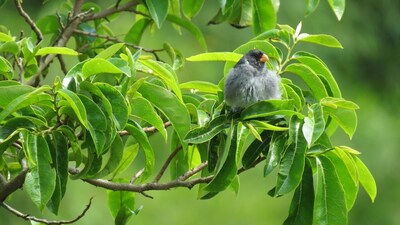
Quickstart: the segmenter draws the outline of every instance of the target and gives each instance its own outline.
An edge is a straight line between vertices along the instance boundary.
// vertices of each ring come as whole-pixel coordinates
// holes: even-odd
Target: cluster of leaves
[[[117,1],[117,7],[106,10],[118,12],[119,7],[136,12],[136,19],[123,41],[113,38],[113,33],[101,16],[104,10],[94,3],[82,4],[81,14],[68,13],[76,8],[68,2],[62,6],[67,12],[43,17],[34,24],[42,35],[50,36],[50,46],[42,47],[39,32],[35,32],[36,36],[17,39],[7,32],[0,32],[0,202],[22,185],[31,199],[41,210],[46,207],[57,215],[69,179],[81,179],[101,187],[104,178],[112,182],[102,187],[109,189],[109,206],[117,224],[123,224],[136,213],[134,191],[167,189],[174,186],[157,186],[164,171],[160,171],[152,182],[147,180],[154,175],[154,165],[161,162],[154,152],[149,138],[156,130],[170,146],[171,155],[165,165],[170,167],[171,182],[177,181],[178,186],[190,187],[199,183],[199,198],[208,199],[231,186],[237,193],[239,186],[238,174],[262,162],[265,164],[264,177],[277,169],[277,185],[268,194],[276,197],[295,192],[286,224],[346,224],[348,212],[354,204],[361,183],[373,200],[377,190],[373,178],[358,156],[359,152],[349,147],[332,145],[330,138],[339,127],[351,138],[355,131],[357,123],[356,104],[342,98],[339,87],[325,63],[315,55],[308,52],[291,52],[298,43],[307,42],[341,49],[340,43],[332,36],[301,33],[301,24],[295,29],[283,24],[275,28],[276,20],[261,20],[260,16],[275,19],[279,1],[220,1],[220,10],[210,23],[229,22],[240,27],[252,25],[255,37],[232,52],[204,53],[187,58],[188,61],[225,61],[224,75],[248,50],[256,48],[263,50],[271,59],[268,67],[282,76],[283,99],[262,101],[246,108],[235,118],[225,112],[222,92],[225,78],[217,85],[203,81],[179,82],[177,73],[184,63],[183,55],[166,42],[160,50],[143,49],[138,46],[145,30],[152,25],[159,27],[166,21],[191,32],[203,48],[207,47],[201,31],[188,20],[181,16],[180,1]],[[55,53],[63,66],[63,57],[75,57],[80,60],[70,69],[63,68],[65,74],[64,78],[56,77],[52,85],[28,85],[26,80],[43,78]],[[144,167],[130,181],[121,175],[135,160],[140,150],[144,156]],[[188,19],[199,13],[204,1],[183,0],[182,11]],[[76,50],[59,45],[76,19],[81,23],[69,33],[76,41]],[[344,10],[344,1],[329,1],[339,19]],[[170,64],[159,59],[158,51],[166,51]],[[320,1],[309,1],[307,13],[311,13]],[[198,171],[200,176],[196,183],[184,182]],[[26,176],[21,184],[15,186],[15,179],[22,174]]]

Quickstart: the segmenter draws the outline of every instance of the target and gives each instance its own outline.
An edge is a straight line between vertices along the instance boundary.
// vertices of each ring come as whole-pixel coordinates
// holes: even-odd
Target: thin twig
[[[19,13],[29,25],[33,31],[34,31],[37,36],[37,43],[38,43],[43,40],[43,36],[40,30],[35,23],[30,17],[24,10],[22,7],[20,0],[14,0],[14,2],[16,6],[17,10]]]
[[[158,129],[153,126],[150,127],[144,127],[143,130],[144,132],[153,133],[151,132],[156,132],[157,130]],[[122,136],[129,135],[129,132],[125,130],[121,130],[123,131],[119,131],[118,134]],[[171,122],[168,121],[164,123],[164,127],[166,128],[172,125]]]
[[[159,181],[162,177],[172,160],[179,152],[181,149],[182,151],[182,146],[178,146],[168,157],[166,161],[164,163],[162,167],[157,175],[153,181],[155,183],[159,182]]]
[[[98,13],[86,17],[81,21],[85,22],[87,21],[94,20],[104,18],[113,14],[124,11],[128,11],[132,8],[134,8],[138,3],[139,5],[139,1],[133,0],[129,2],[128,2],[121,6],[117,5],[114,7],[109,8],[102,11]]]
[[[30,216],[29,214],[25,214],[10,206],[3,202],[0,203],[0,205],[10,212],[19,217],[25,220],[30,221],[34,221],[39,223],[50,224],[59,224],[57,225],[66,224],[70,224],[74,223],[83,217],[89,209],[91,205],[93,197],[92,199],[91,197],[88,204],[85,208],[82,213],[75,218],[76,219],[68,220],[49,220],[41,218],[33,217],[35,216]]]
[[[208,161],[206,161],[204,162],[192,169],[188,171],[184,174],[177,179],[183,181],[184,181],[188,179],[192,176],[204,169],[204,168],[208,166]]]
[[[2,202],[11,194],[23,186],[28,169],[27,164],[25,159],[22,159],[21,162],[22,170],[14,179],[10,181],[5,183],[0,190],[0,202]]]
[[[134,175],[130,181],[131,185],[132,184],[144,173],[145,169],[146,168],[143,168],[141,169]]]
[[[76,29],[74,32],[75,33],[88,36],[104,39],[108,41],[114,42],[117,43],[123,43],[127,46],[131,47],[135,49],[141,49],[142,51],[151,53],[163,51],[165,49],[147,49],[140,46],[135,45],[131,43],[122,41],[117,38],[106,35],[97,34],[97,33],[88,32]]]
[[[68,69],[67,68],[63,57],[61,56],[63,55],[57,55],[57,58],[60,64],[61,69],[63,72],[65,76],[68,72]]]

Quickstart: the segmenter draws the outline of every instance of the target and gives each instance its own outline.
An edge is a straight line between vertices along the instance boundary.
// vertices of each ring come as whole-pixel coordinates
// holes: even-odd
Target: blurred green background
[[[351,141],[344,133],[340,132],[334,137],[334,144],[350,146],[362,152],[361,157],[374,175],[378,186],[378,196],[373,204],[362,189],[355,206],[350,212],[349,225],[379,224],[392,225],[400,224],[400,177],[397,173],[400,169],[399,159],[400,139],[399,101],[400,97],[400,1],[382,0],[347,1],[342,21],[338,22],[329,7],[326,1],[321,1],[317,11],[305,18],[305,1],[282,1],[278,15],[278,23],[295,27],[299,21],[303,21],[303,33],[326,33],[334,36],[345,46],[342,50],[304,44],[297,49],[310,51],[321,57],[327,64],[338,81],[344,97],[359,104],[358,115],[359,119],[358,130]],[[249,224],[255,225],[262,224],[281,225],[288,213],[291,196],[272,198],[267,195],[267,191],[272,188],[275,180],[273,175],[266,178],[262,177],[262,164],[258,167],[240,175],[241,185],[238,197],[233,192],[227,191],[210,200],[197,200],[197,189],[190,190],[182,189],[149,192],[153,200],[137,194],[136,206],[144,205],[141,211],[129,224]],[[106,191],[86,184],[81,181],[71,181],[66,195],[61,205],[59,218],[70,219],[81,213],[90,197],[94,197],[92,206],[85,217],[75,224],[113,224],[112,217],[107,208]],[[237,30],[227,24],[208,26],[206,24],[216,12],[217,1],[206,1],[202,11],[194,20],[204,33],[210,51],[230,51],[249,40],[252,36],[251,28]],[[203,51],[190,33],[183,30],[180,36],[168,23],[160,30],[146,32],[141,45],[148,48],[161,48],[164,41],[181,50],[185,57],[200,53]],[[200,63],[186,62],[184,69],[179,73],[180,81],[205,80],[217,83],[222,77],[223,63]],[[14,36],[19,36],[21,29],[29,33],[28,27],[17,13],[11,0],[0,11],[0,23],[9,28]],[[24,212],[41,217],[56,218],[45,210],[42,216],[23,191],[19,191],[7,202]],[[37,1],[24,1],[24,7],[33,18],[37,19],[55,11],[62,1],[52,0],[43,5]],[[117,37],[123,38],[135,16],[126,13],[118,21],[114,21],[110,24]],[[0,208],[0,225],[30,224]],[[159,157],[165,158],[168,152],[158,142],[154,148]],[[55,62],[51,73],[55,76],[62,75]],[[107,4],[107,1],[98,1]]]

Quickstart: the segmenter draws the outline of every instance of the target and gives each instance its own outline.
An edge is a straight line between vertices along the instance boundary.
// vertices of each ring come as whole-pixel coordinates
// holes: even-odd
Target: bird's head
[[[267,55],[263,52],[262,51],[257,49],[252,49],[254,50],[251,50],[242,57],[238,64],[244,63],[248,63],[249,64],[255,68],[259,69],[257,70],[261,70],[264,68],[265,62],[267,62],[269,59]]]

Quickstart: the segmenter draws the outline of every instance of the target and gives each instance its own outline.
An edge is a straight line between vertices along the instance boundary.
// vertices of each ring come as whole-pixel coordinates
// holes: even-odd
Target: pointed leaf
[[[187,143],[191,143],[196,144],[203,143],[210,140],[211,139],[226,128],[229,124],[225,115],[220,115],[222,116],[217,117],[203,127],[196,128],[190,131],[185,137],[184,141]]]
[[[299,35],[298,40],[298,41],[307,42],[313,43],[321,45],[328,47],[337,48],[343,48],[343,47],[337,39],[330,35],[322,34],[318,34],[312,35],[304,33],[303,33]],[[340,1],[342,0],[338,0]]]
[[[274,168],[278,165],[281,159],[281,154],[283,151],[287,140],[287,136],[286,133],[279,132],[274,132],[270,143],[268,152],[266,158],[266,164],[264,168],[264,177],[265,177],[271,173]]]
[[[196,91],[205,93],[216,94],[222,90],[216,85],[212,83],[204,81],[188,81],[190,82],[182,83],[178,86],[182,89],[188,89]]]
[[[254,0],[252,1],[253,5],[252,9],[253,15],[252,14],[253,20],[253,26],[252,26],[254,35],[257,35],[265,31],[275,28],[276,23],[277,19],[274,7],[272,1],[273,0]]]
[[[124,43],[117,43],[112,45],[106,49],[98,53],[95,57],[96,58],[108,59],[109,58],[115,55],[124,45]]]
[[[339,125],[345,132],[349,137],[351,139],[356,130],[357,124],[357,116],[355,110],[348,109],[342,108],[338,108],[334,109],[330,107],[323,107],[323,111],[333,118],[333,120],[339,124]]]
[[[43,47],[38,50],[35,55],[38,56],[46,55],[50,54],[54,54],[67,55],[75,56],[79,55],[79,53],[72,49],[65,47]]]
[[[84,79],[85,79],[93,75],[104,73],[116,74],[120,74],[125,72],[123,71],[110,62],[102,58],[94,58],[85,62],[82,68],[82,74]]]
[[[319,0],[307,0],[307,6],[305,15],[307,16],[314,12],[316,8],[317,8],[319,4]]]
[[[270,116],[279,115],[298,115],[299,117],[303,117],[302,114],[298,113],[295,111],[293,111],[294,105],[294,101],[292,100],[264,100],[266,101],[261,101],[251,105],[243,110],[241,113],[241,118],[242,120],[253,119],[253,118]]]
[[[318,156],[316,159],[316,167],[317,171],[315,181],[316,190],[314,206],[313,225],[321,225],[325,224],[334,225],[340,225],[347,224],[347,212],[345,198],[345,194],[343,188],[340,183],[338,175],[334,165],[331,160],[323,156]]]
[[[190,19],[198,14],[202,7],[204,3],[204,0],[183,0],[182,3],[182,7],[184,15]]]
[[[303,134],[307,142],[309,147],[322,135],[325,129],[325,121],[323,115],[322,109],[320,104],[314,104],[308,107],[308,116],[304,118],[304,123],[302,128]]]
[[[150,24],[151,20],[147,18],[143,18],[136,21],[129,30],[125,36],[125,37],[124,41],[130,43],[137,45],[139,45],[144,32],[146,29]]]
[[[218,61],[235,62],[235,63],[239,61],[243,55],[238,53],[230,52],[210,52],[206,53],[203,53],[186,58],[186,60],[191,61]]]
[[[335,14],[338,20],[341,20],[342,17],[345,9],[345,0],[328,0],[328,2],[331,7],[331,8]]]
[[[169,1],[161,0],[145,0],[147,7],[152,18],[156,24],[158,28],[162,28],[161,27],[167,16],[169,8]]]
[[[371,173],[364,163],[357,157],[355,156],[353,156],[353,158],[356,164],[358,171],[358,177],[361,184],[371,199],[372,203],[375,199],[377,194],[377,188],[376,183]]]

